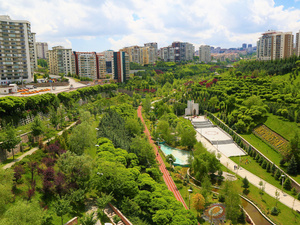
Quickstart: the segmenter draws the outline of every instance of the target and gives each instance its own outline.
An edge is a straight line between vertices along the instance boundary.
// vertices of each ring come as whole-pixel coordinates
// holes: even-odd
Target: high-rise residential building
[[[150,45],[150,46],[141,47],[139,46],[135,46],[125,47],[122,49],[119,50],[127,53],[130,60],[128,61],[137,63],[141,65],[150,64],[154,64],[156,60],[156,56],[157,52],[154,47]]]
[[[262,34],[257,43],[257,58],[260,60],[273,60],[287,58],[293,55],[293,36],[292,32],[285,32],[269,31]]]
[[[19,81],[30,82],[33,80],[33,73],[37,66],[36,50],[35,45],[35,33],[31,33],[31,25],[29,21],[19,20],[12,20],[9,16],[5,15],[1,15],[0,18],[0,84],[6,84]]]
[[[72,73],[76,72],[72,70],[72,49],[67,49],[62,46],[55,46],[57,47],[53,47],[52,50],[48,50],[47,54],[48,66],[50,74],[56,75],[63,74],[67,75],[68,73]]]
[[[171,46],[167,46],[169,47],[164,47],[160,49],[160,57],[162,61],[167,62],[174,62],[175,60],[175,49]]]
[[[114,52],[113,61],[114,67],[114,71],[113,76],[114,74],[114,79],[118,81],[116,82],[122,83],[129,79],[129,65],[130,67],[129,61],[129,57],[127,53],[122,51],[118,51],[120,52]]]
[[[247,48],[247,44],[245,43],[242,44],[242,49],[246,49]]]
[[[36,42],[36,46],[37,58],[40,59],[45,59],[47,58],[48,44],[49,43],[43,42]]]
[[[295,51],[296,56],[300,56],[300,30],[297,34],[296,32],[296,46],[295,50],[296,52]]]
[[[248,44],[247,52],[248,51],[250,53],[254,52],[253,51],[253,49],[252,44]]]
[[[88,78],[95,80],[98,78],[98,66],[97,57],[95,52],[78,52],[74,51],[72,54],[72,64],[73,68],[72,71],[81,78],[85,77]],[[75,67],[75,71],[74,69]]]
[[[211,47],[208,45],[201,45],[199,48],[199,60],[200,62],[204,62],[206,63],[211,62]]]
[[[105,79],[106,77],[106,62],[105,55],[102,53],[90,52],[78,52],[74,51],[72,55],[72,71],[81,78],[86,77],[94,80],[99,79]]]
[[[176,62],[185,61],[193,60],[194,52],[195,50],[193,45],[187,42],[174,42],[173,41],[172,46],[175,50],[175,57],[174,61]]]
[[[153,47],[154,49],[155,59],[154,57],[154,62],[157,61],[158,53],[158,46],[156,42],[152,42],[150,43],[146,43],[145,42],[144,47]]]
[[[105,55],[101,53],[97,53],[96,55],[97,63],[97,78],[100,79],[105,79],[107,74],[106,69],[106,59]]]

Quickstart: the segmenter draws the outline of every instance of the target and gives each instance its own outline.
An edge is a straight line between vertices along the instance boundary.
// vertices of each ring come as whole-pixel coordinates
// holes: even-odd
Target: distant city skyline
[[[101,52],[109,49],[117,51],[123,47],[135,45],[143,46],[144,43],[157,42],[158,48],[165,47],[176,41],[188,42],[194,44],[197,50],[201,44],[224,48],[241,48],[243,43],[251,44],[255,46],[261,34],[268,30],[273,30],[297,33],[300,29],[300,0],[292,0],[288,1],[282,0],[213,0],[208,2],[204,0],[151,0],[113,0],[107,1],[87,0],[83,1],[77,0],[70,1],[66,0],[33,0],[27,1],[23,0],[7,1],[2,0],[0,6],[0,14],[9,16],[14,20],[28,20],[31,24],[31,30],[36,33],[36,41],[41,42],[47,42],[50,50],[53,46],[61,45],[67,48],[71,48],[75,51],[92,51]]]

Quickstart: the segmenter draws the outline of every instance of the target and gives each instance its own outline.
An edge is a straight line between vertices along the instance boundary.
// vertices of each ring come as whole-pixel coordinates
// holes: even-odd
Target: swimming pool
[[[159,144],[160,148],[164,154],[166,156],[170,154],[172,154],[176,159],[177,160],[173,163],[174,165],[175,166],[187,166],[188,164],[188,157],[193,154],[189,151],[186,151],[174,148],[171,147],[163,144]]]

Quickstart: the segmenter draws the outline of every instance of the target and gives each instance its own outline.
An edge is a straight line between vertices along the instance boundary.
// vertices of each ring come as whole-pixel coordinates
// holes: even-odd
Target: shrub
[[[297,195],[297,190],[293,187],[291,191],[292,191],[292,195],[295,196]]]
[[[266,160],[263,160],[262,165],[261,165],[263,169],[266,169],[267,165],[267,164]]]
[[[281,175],[281,173],[279,169],[277,169],[274,175],[275,179],[278,180],[279,180],[279,179]]]
[[[297,200],[300,200],[300,191],[297,195]]]
[[[271,210],[271,215],[275,215],[275,216],[279,214],[279,211],[277,207],[273,207]]]
[[[292,186],[291,181],[289,178],[285,178],[287,179],[285,180],[283,185],[286,190],[291,190]]]
[[[113,218],[114,223],[116,223],[117,224],[120,220],[121,222],[121,219],[118,215],[114,215]]]
[[[220,202],[225,202],[225,196],[221,194],[219,194],[218,198]]]

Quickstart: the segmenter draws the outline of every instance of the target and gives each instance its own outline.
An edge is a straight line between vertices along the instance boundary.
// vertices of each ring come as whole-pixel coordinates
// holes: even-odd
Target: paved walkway
[[[10,168],[11,167],[17,162],[21,160],[25,157],[32,154],[40,148],[36,147],[35,147],[23,154],[19,157],[15,159],[11,162],[2,167],[4,169]],[[57,133],[59,134],[56,135],[60,135],[66,130],[67,130],[76,124],[76,122],[73,123],[69,126],[63,130]],[[42,143],[45,144],[54,139],[56,137],[51,137],[53,138],[47,139],[47,140]]]
[[[300,201],[297,200],[291,196],[272,185],[266,182],[257,176],[251,173],[243,168],[237,170],[233,169],[239,165],[237,164],[220,152],[221,156],[220,161],[223,165],[232,171],[238,173],[236,174],[242,177],[242,178],[247,177],[250,183],[259,188],[261,188],[261,186],[259,186],[259,182],[262,181],[265,187],[265,192],[271,196],[275,198],[275,194],[276,190],[280,193],[279,200],[280,202],[293,209],[296,210],[300,211]],[[198,131],[196,135],[197,141],[202,142],[203,146],[207,148],[208,151],[218,153],[216,147],[214,146],[207,140],[206,140]]]
[[[188,208],[185,202],[175,184],[171,176],[166,168],[164,163],[160,155],[159,153],[158,155],[158,150],[152,139],[148,129],[143,119],[141,109],[142,111],[142,106],[139,106],[137,111],[138,115],[138,116],[141,120],[145,128],[144,132],[148,138],[150,143],[153,147],[155,151],[157,160],[160,165],[159,168],[160,170],[163,174],[163,178],[169,190],[173,192],[176,199],[182,203],[186,210]]]

